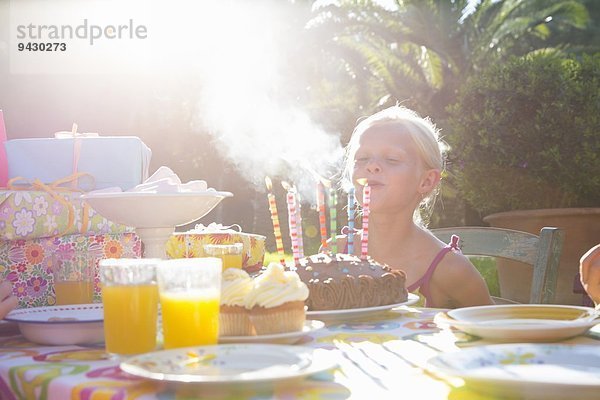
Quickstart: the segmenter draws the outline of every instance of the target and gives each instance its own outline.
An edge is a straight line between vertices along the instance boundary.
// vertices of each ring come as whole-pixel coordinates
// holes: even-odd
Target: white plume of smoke
[[[337,170],[337,164],[341,158],[343,151],[338,137],[323,130],[312,122],[305,113],[295,109],[284,109],[268,100],[261,104],[245,107],[241,106],[235,115],[221,119],[217,116],[210,119],[209,125],[218,148],[229,161],[236,166],[244,178],[257,185],[261,185],[266,176],[277,177],[294,183],[306,198],[310,198],[307,192],[314,193],[316,180],[314,174],[326,177]],[[209,111],[205,117],[211,116]]]
[[[315,173],[328,178],[338,170],[343,151],[338,135],[326,132],[312,121],[304,111],[285,104],[287,99],[280,97],[287,80],[281,70],[281,55],[287,46],[294,46],[284,34],[286,14],[272,3],[252,3],[252,7],[240,1],[235,8],[223,8],[226,23],[213,24],[209,32],[203,33],[215,39],[205,50],[207,55],[198,66],[203,76],[202,91],[198,118],[202,126],[210,132],[215,140],[216,148],[232,163],[237,166],[242,176],[255,185],[264,187],[264,176],[276,177],[294,184],[307,201],[314,197],[315,187]]]

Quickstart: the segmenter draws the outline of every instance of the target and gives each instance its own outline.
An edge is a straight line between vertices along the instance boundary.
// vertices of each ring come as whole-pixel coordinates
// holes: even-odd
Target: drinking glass
[[[235,268],[242,269],[242,259],[243,243],[235,243],[233,244],[205,244],[203,247],[206,257],[216,257],[222,259],[222,266],[223,270],[230,268]]]
[[[94,285],[94,274],[96,259],[87,255],[77,256],[71,259],[62,258],[57,254],[52,255],[52,272],[53,276],[56,301],[55,305],[82,304],[93,303]]]
[[[187,258],[162,261],[157,269],[157,275],[162,315],[163,336],[165,349],[190,346],[216,344],[218,339],[220,295],[222,261],[217,258]]]
[[[158,290],[156,282],[156,267],[160,261],[159,259],[105,259],[100,261],[100,277],[102,288],[102,297],[104,308],[104,325],[106,352],[115,355],[126,355],[137,354],[152,351],[156,346],[158,303]]]

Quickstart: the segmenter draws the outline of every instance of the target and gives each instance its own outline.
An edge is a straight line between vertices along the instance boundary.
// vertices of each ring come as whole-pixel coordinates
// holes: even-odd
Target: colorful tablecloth
[[[129,375],[121,371],[117,362],[109,359],[101,346],[95,347],[66,346],[44,347],[30,344],[20,336],[0,337],[0,399],[38,399],[61,400],[69,399],[108,400],[150,399],[159,400],[205,398],[232,399],[345,399],[349,398],[366,399],[399,398],[406,395],[416,399],[455,399],[476,400],[488,398],[467,389],[459,379],[436,376],[425,369],[427,360],[440,352],[454,351],[461,347],[488,343],[478,338],[448,329],[439,329],[432,320],[439,310],[405,307],[360,320],[330,324],[325,328],[304,336],[298,344],[329,350],[340,366],[336,369],[314,375],[304,380],[251,388],[235,387],[208,388],[183,386],[173,387]],[[600,345],[600,330],[598,326],[587,334],[561,343],[592,343]]]

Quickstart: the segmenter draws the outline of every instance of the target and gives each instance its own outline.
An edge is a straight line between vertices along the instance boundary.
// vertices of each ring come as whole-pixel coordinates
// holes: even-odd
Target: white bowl
[[[233,196],[230,192],[208,191],[204,192],[165,193],[135,192],[95,193],[90,193],[80,196],[101,215],[112,221],[136,228],[173,228],[178,225],[187,224],[203,217],[219,204],[222,199]]]
[[[77,305],[52,306],[13,310],[5,317],[6,321],[16,322],[21,332],[26,339],[34,343],[45,345],[75,345],[100,343],[104,341],[103,316],[103,304],[80,304]]]

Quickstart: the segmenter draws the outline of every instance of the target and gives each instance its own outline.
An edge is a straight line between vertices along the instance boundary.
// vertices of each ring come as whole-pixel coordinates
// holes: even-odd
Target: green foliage
[[[280,258],[277,252],[266,252],[264,258],[263,265],[268,266],[271,262],[275,263],[279,263],[280,259]],[[284,258],[286,262],[286,263],[290,263],[294,260],[291,254],[285,254]]]
[[[458,102],[449,108],[450,117],[448,121],[452,131],[448,139],[453,148],[454,159],[451,175],[465,200],[483,214],[517,209],[598,206],[600,202],[600,176],[598,169],[600,162],[600,54],[584,57],[580,60],[570,57],[566,58],[551,52],[541,52],[520,58],[513,58],[503,64],[493,66],[469,80],[459,93]]]
[[[470,260],[482,276],[485,281],[491,296],[500,297],[500,290],[497,271],[495,258],[491,257],[469,257]]]
[[[518,56],[551,46],[566,49],[582,43],[571,43],[565,32],[574,33],[587,32],[591,28],[588,10],[583,1],[569,0],[483,0],[474,4],[471,13],[464,13],[471,3],[466,0],[445,1],[435,0],[405,0],[396,2],[396,7],[384,6],[379,2],[366,0],[342,0],[334,2],[319,2],[315,9],[315,17],[308,25],[309,30],[315,31],[324,39],[323,50],[346,65],[342,71],[354,77],[351,81],[367,93],[361,97],[359,105],[365,110],[374,110],[399,101],[423,114],[433,116],[437,121],[445,116],[445,107],[455,100],[454,94],[466,77],[492,64],[502,61],[512,55]],[[586,36],[572,36],[582,42]]]

